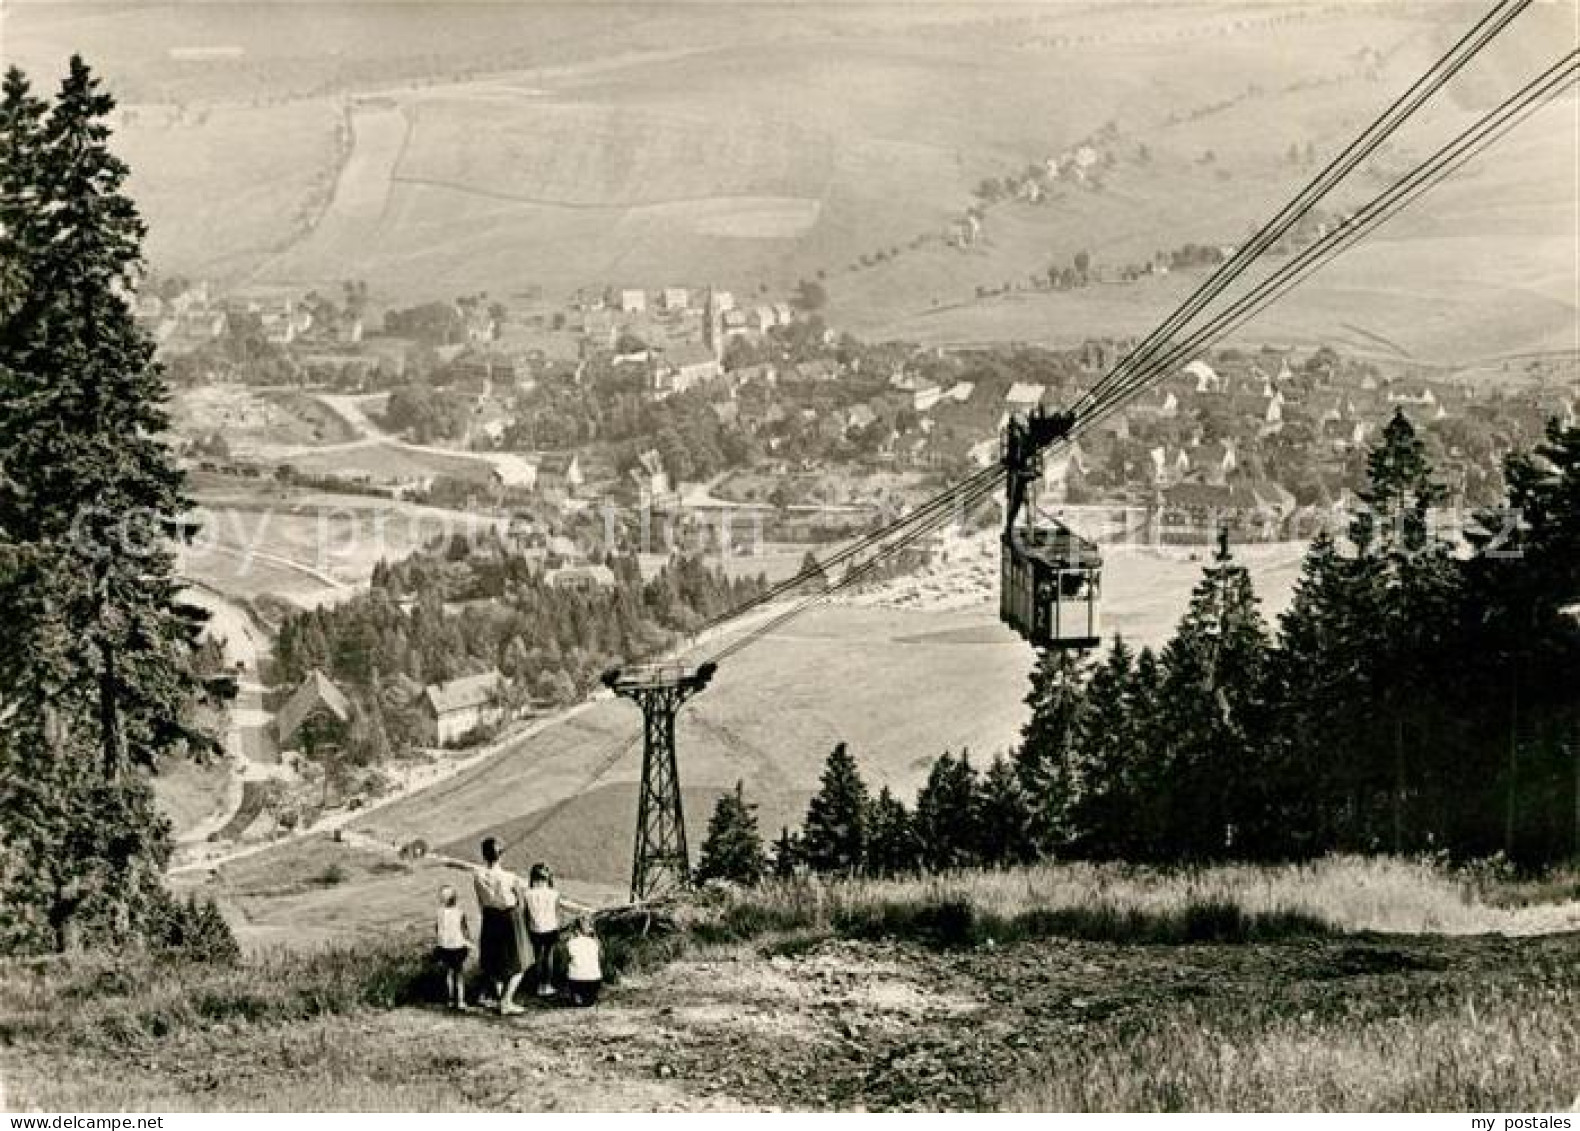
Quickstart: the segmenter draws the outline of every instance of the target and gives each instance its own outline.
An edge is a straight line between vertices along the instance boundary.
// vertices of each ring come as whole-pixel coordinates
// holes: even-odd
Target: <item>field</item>
[[[1485,901],[1495,896],[1424,866],[1383,860],[1331,859],[1306,868],[1221,868],[1189,873],[1073,866],[885,884],[775,886],[682,909],[683,932],[638,940],[609,927],[605,944],[616,978],[595,1011],[535,1008],[515,1020],[437,1010],[422,925],[328,952],[283,931],[278,941],[308,947],[256,953],[238,968],[88,957],[0,966],[0,1065],[11,1106],[59,1111],[109,1105],[124,1110],[611,1110],[867,1109],[1556,1111],[1573,1104],[1580,1035],[1575,903],[1507,913]],[[333,887],[361,873],[419,871],[338,848],[341,858],[317,857],[275,880],[294,893]],[[1436,923],[1473,931],[1571,931],[1522,935],[1412,933]]]
[[[73,37],[100,53],[139,104],[121,130],[152,225],[155,267],[229,279],[323,287],[351,275],[369,280],[376,302],[404,302],[478,290],[566,295],[576,288],[684,282],[780,295],[799,278],[825,277],[831,322],[864,335],[942,343],[1138,334],[1189,282],[1182,279],[1031,295],[1028,280],[1084,251],[1114,268],[1190,242],[1235,243],[1314,171],[1287,159],[1290,145],[1326,160],[1472,19],[1472,8],[1177,6],[1151,13],[1143,29],[1118,5],[753,6],[750,18],[724,22],[705,9],[602,6],[595,14],[544,6],[517,21],[492,4],[428,13],[402,5],[315,6],[315,15],[217,8],[178,32],[165,11],[108,18],[86,7],[22,4],[8,21],[14,56],[35,66]],[[1574,346],[1575,104],[1571,99],[1533,118],[1488,156],[1250,331],[1251,338],[1302,344],[1327,341],[1439,362]],[[1539,5],[1336,202],[1349,208],[1540,65],[1571,35],[1560,5]],[[1110,125],[1101,190],[1061,182],[1047,203],[994,205],[973,248],[948,247],[944,234],[974,201],[973,187],[1069,150]],[[241,61],[170,63],[169,44],[232,46]],[[295,93],[295,101],[242,103],[234,92],[260,85]],[[356,20],[377,22],[381,34],[350,34]],[[170,99],[188,103],[173,125]],[[1003,299],[978,292],[1019,286]]]
[[[242,481],[198,473],[193,479],[202,529],[192,545],[181,552],[180,572],[224,594],[249,599],[270,593],[304,605],[343,598],[366,582],[378,560],[398,560],[436,537],[454,532],[479,532],[500,520],[375,497],[326,493],[263,482]],[[337,457],[323,455],[323,468],[345,474],[351,456],[383,449],[356,448]]]
[[[174,431],[189,438],[204,438],[214,433],[223,438],[233,454],[244,455],[283,446],[335,444],[355,438],[348,424],[310,395],[292,390],[255,390],[242,386],[217,384],[178,390],[172,398],[171,414]]]
[[[117,152],[134,170],[129,186],[150,228],[145,251],[159,272],[196,274],[239,281],[248,277],[262,262],[308,230],[335,188],[338,109],[328,100],[280,105],[259,106],[207,105],[189,110],[160,106],[132,107],[118,130]]]

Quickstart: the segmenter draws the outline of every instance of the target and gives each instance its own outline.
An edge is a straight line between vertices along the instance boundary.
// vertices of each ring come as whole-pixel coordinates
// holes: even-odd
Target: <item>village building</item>
[[[318,750],[343,744],[350,726],[352,715],[351,704],[343,692],[316,667],[292,693],[277,713],[275,724],[277,742],[281,749],[300,749],[310,756]]]
[[[1005,395],[1005,403],[1012,412],[1028,410],[1041,402],[1046,392],[1046,388],[1043,384],[1015,382],[1011,385]]]
[[[1219,485],[1225,483],[1228,476],[1239,465],[1233,445],[1224,440],[1203,445],[1198,448],[1191,460],[1192,465],[1200,472],[1204,481],[1209,484]]]
[[[426,687],[420,702],[426,740],[433,746],[449,745],[483,727],[496,725],[504,719],[505,711],[501,700],[504,689],[504,678],[498,670],[491,669],[485,673],[465,677]]]
[[[585,485],[586,477],[580,463],[579,454],[575,452],[547,454],[541,457],[536,468],[536,484],[538,489],[547,495],[573,496]]]
[[[654,391],[660,398],[694,388],[721,375],[722,370],[718,360],[712,351],[702,344],[686,342],[664,351],[655,368],[653,378]]]
[[[532,490],[537,482],[537,467],[523,457],[507,453],[495,453],[490,458],[492,465],[491,480],[496,487],[502,490]]]

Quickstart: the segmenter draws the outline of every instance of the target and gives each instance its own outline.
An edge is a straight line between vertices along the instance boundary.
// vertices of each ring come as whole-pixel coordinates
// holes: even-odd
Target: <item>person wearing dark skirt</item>
[[[520,1014],[524,1010],[513,999],[530,961],[530,952],[521,904],[521,892],[525,889],[521,878],[505,869],[500,862],[501,851],[494,837],[482,841],[481,850],[485,865],[474,872],[474,883],[481,914],[479,938],[479,965],[482,973],[493,985],[498,996],[500,1015]]]

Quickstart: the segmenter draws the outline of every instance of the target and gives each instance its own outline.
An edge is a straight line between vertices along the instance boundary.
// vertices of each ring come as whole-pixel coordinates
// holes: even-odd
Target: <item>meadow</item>
[[[126,954],[9,961],[0,966],[0,1067],[13,1108],[164,1110],[553,1110],[924,1109],[1111,1110],[1558,1110],[1574,1102],[1572,1067],[1580,1053],[1575,903],[1537,907],[1541,920],[1510,918],[1499,882],[1419,862],[1335,857],[1304,866],[1157,870],[1073,864],[905,881],[801,881],[750,891],[707,891],[638,938],[631,920],[608,919],[603,929],[612,984],[596,1011],[536,1007],[515,1020],[437,1010],[423,921],[328,949],[284,934],[237,965]],[[295,891],[334,886],[365,870],[425,870],[338,847],[344,858],[319,857],[272,879]],[[1415,933],[1436,923],[1465,935]]]

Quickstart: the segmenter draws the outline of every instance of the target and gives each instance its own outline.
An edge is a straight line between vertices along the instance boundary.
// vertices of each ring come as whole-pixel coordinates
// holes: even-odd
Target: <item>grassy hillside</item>
[[[12,1106],[63,1109],[543,1110],[674,1109],[1555,1110],[1572,1103],[1572,1064],[1580,1054],[1573,903],[1508,912],[1492,905],[1500,890],[1477,891],[1427,867],[1386,860],[1332,859],[1304,868],[1225,867],[1187,872],[1060,866],[905,882],[778,885],[681,909],[679,933],[605,934],[613,980],[597,1010],[572,1012],[535,1002],[522,1018],[441,1011],[426,967],[426,916],[355,945],[305,953],[272,949],[237,966],[89,955],[0,966],[0,1067]],[[324,841],[340,859],[305,861],[296,873],[233,878],[297,891],[365,871],[404,869]],[[1533,937],[1376,933],[1500,929]]]

